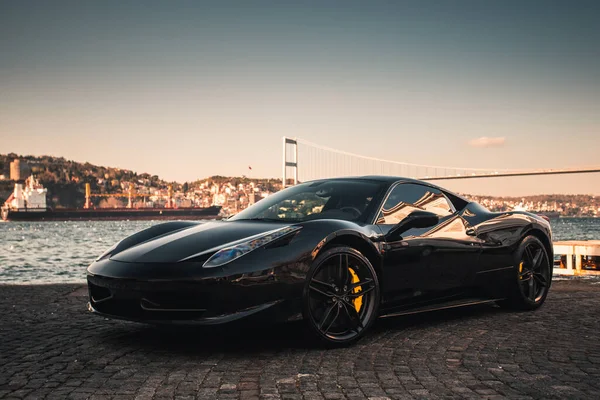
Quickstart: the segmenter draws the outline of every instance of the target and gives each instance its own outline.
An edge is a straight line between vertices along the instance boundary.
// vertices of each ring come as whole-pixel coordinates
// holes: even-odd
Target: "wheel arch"
[[[344,230],[331,234],[320,242],[312,253],[312,258],[313,260],[325,251],[337,246],[347,246],[355,249],[365,256],[372,265],[381,283],[382,275],[382,258],[380,253],[375,244],[367,237],[356,231],[348,231]]]
[[[547,252],[551,262],[553,262],[554,255],[553,246],[547,234],[545,234],[542,230],[535,228],[533,228],[526,232],[526,233],[523,239],[528,236],[530,235],[535,237],[540,240],[546,249]]]

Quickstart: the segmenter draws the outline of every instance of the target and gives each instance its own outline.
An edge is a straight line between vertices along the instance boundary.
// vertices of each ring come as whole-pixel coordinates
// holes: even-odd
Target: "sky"
[[[292,1],[31,1],[0,1],[0,153],[64,156],[69,159],[157,174],[166,180],[190,181],[216,174],[257,177],[281,177],[282,136],[296,137],[325,146],[377,158],[407,162],[469,168],[512,169],[600,166],[600,2],[596,1]],[[562,176],[442,182],[444,187],[469,193],[507,195],[546,193],[600,193],[600,174]]]

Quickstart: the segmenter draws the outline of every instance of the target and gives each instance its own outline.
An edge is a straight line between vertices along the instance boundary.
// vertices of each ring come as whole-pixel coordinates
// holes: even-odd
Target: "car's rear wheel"
[[[533,310],[539,308],[544,302],[547,296],[551,284],[553,264],[543,243],[536,236],[527,236],[520,244],[515,253],[516,271],[514,280],[511,284],[511,291],[508,298],[499,304],[515,309],[526,310]]]
[[[326,251],[316,259],[309,272],[303,294],[303,313],[310,330],[322,341],[327,344],[341,346],[350,344],[361,338],[377,318],[380,298],[380,293],[378,277],[373,267],[367,258],[357,250],[349,247],[335,247]]]

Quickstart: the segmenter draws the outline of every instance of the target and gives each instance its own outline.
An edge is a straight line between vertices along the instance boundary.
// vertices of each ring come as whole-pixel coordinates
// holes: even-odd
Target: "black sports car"
[[[425,182],[403,178],[374,176],[370,177],[317,180],[290,187],[266,198],[227,220],[208,222],[177,221],[158,224],[124,239],[99,257],[88,269],[89,309],[103,316],[152,323],[220,324],[244,318],[264,316],[271,320],[304,320],[313,334],[330,344],[348,344],[362,337],[377,318],[490,302],[517,309],[534,310],[544,302],[551,284],[553,259],[550,225],[545,219],[525,212],[494,213],[453,193]]]

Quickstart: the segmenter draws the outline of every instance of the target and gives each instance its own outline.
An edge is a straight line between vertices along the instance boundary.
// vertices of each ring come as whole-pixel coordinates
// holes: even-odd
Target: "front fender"
[[[359,225],[352,222],[340,220],[316,220],[304,224],[303,233],[306,237],[321,238],[316,242],[312,242],[310,249],[310,262],[314,261],[323,248],[327,247],[328,245],[337,241],[343,241],[343,237],[348,238],[348,242],[360,241],[362,245],[367,246],[374,252],[380,253],[375,243],[382,234],[371,225]]]
[[[368,236],[364,233],[359,231],[347,229],[343,229],[331,233],[321,240],[314,248],[311,253],[311,259],[314,261],[322,249],[326,247],[331,243],[337,242],[337,241],[345,243],[346,242],[351,242],[347,244],[350,244],[357,239],[361,240],[367,246],[374,252],[379,254],[380,250],[374,242],[372,237]]]

